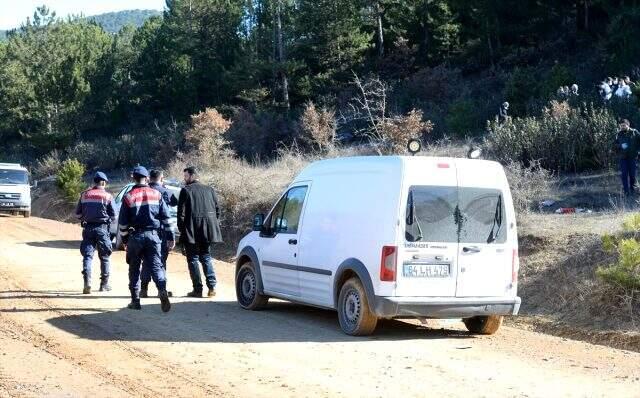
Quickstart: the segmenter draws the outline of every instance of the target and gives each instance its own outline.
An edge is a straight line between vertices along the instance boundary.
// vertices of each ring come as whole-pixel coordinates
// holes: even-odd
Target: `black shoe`
[[[129,303],[127,307],[128,309],[137,310],[141,310],[141,305],[139,301],[135,301],[135,300],[130,303]]]
[[[108,292],[112,290],[111,286],[107,283],[108,284],[101,284],[100,288],[99,289],[100,292]]]
[[[159,293],[159,297],[161,302],[161,308],[164,313],[169,312],[171,308],[171,304],[170,303],[168,294],[166,290]]]
[[[195,290],[188,293],[187,292],[187,297],[198,298],[202,298],[203,296],[203,295],[202,291],[197,291]]]
[[[140,298],[148,298],[148,290],[146,289],[141,289],[140,294]]]
[[[86,295],[91,294],[91,286],[84,286],[83,293],[84,294]]]

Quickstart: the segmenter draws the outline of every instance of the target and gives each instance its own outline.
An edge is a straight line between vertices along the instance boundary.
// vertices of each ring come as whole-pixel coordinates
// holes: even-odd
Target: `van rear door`
[[[455,166],[453,162],[427,165],[434,170],[415,170],[407,169],[405,179],[407,185],[405,189],[405,218],[400,220],[404,230],[403,243],[398,251],[396,285],[396,296],[415,296],[454,297],[456,290],[458,244],[456,219],[457,215],[458,193]]]
[[[491,169],[479,167],[472,161],[458,162],[459,201],[461,220],[459,237],[460,241],[458,257],[458,275],[456,297],[503,297],[510,288],[512,259],[513,251],[509,242],[509,233],[507,212],[504,191],[508,186],[503,170],[497,165],[483,163]]]

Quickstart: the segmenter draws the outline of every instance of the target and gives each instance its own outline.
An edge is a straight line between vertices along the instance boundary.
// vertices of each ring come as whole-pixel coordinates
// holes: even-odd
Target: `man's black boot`
[[[203,294],[201,290],[200,291],[196,290],[190,291],[192,292],[187,293],[187,297],[198,298],[202,298],[203,296]]]
[[[142,287],[140,293],[140,298],[148,298],[148,287]]]
[[[128,304],[127,308],[134,310],[141,310],[141,305],[139,300],[132,300],[131,303]]]
[[[171,305],[169,299],[168,294],[166,290],[162,290],[164,291],[159,292],[159,296],[161,303],[161,308],[164,313],[169,312],[171,308]]]
[[[103,278],[101,281],[100,287],[99,290],[101,292],[108,292],[112,290],[112,289],[109,283],[109,279],[107,278]]]
[[[84,279],[84,283],[83,294],[91,294],[91,285],[90,278],[86,276],[84,276],[83,281]]]

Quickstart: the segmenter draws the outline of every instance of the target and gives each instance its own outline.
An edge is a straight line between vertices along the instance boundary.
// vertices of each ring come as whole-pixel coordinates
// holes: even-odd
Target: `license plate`
[[[0,207],[15,207],[15,204],[11,202],[0,202]]]
[[[409,277],[442,278],[449,277],[450,273],[450,264],[405,264],[403,268],[403,277]]]

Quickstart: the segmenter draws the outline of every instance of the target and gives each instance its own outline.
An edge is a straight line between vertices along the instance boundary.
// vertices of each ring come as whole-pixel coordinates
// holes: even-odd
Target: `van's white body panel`
[[[384,156],[330,159],[312,163],[299,174],[285,192],[294,187],[308,187],[296,233],[261,236],[261,232],[251,232],[241,240],[238,250],[238,265],[250,258],[259,267],[262,294],[328,308],[335,308],[340,287],[337,283],[345,271],[353,271],[363,280],[372,309],[378,316],[387,318],[413,316],[450,317],[517,313],[520,302],[513,276],[517,269],[517,231],[512,200],[507,180],[501,165],[491,161],[445,158]],[[409,191],[412,186],[427,186],[448,187],[455,192],[460,187],[499,190],[504,201],[503,242],[469,244],[455,242],[409,242],[404,238]],[[436,260],[445,263],[450,273],[448,277],[415,277],[402,275],[404,265],[428,263]],[[396,281],[380,282],[381,251],[383,246],[397,246]]]

